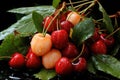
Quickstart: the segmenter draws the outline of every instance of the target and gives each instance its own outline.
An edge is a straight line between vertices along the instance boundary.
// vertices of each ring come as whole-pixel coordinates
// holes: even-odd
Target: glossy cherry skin
[[[67,46],[61,51],[63,56],[69,58],[75,58],[79,53],[78,49],[77,48],[73,43],[69,42]]]
[[[58,49],[62,49],[66,47],[68,42],[68,33],[64,30],[56,30],[58,31],[53,31],[51,35],[52,43],[54,47]]]
[[[93,53],[94,54],[106,54],[107,52],[107,48],[105,44],[102,40],[99,40],[95,42],[91,45],[91,50]]]
[[[42,56],[42,63],[45,69],[54,69],[55,67],[56,62],[62,57],[61,52],[57,49],[51,49],[49,52]]]
[[[67,16],[67,20],[71,22],[74,26],[79,23],[82,19],[81,15],[74,11],[71,11]]]
[[[104,38],[108,35],[105,33],[104,33],[100,35],[100,39],[108,46],[109,46],[113,45],[115,40],[114,40],[113,36],[108,37],[110,38]]]
[[[67,11],[61,14],[60,17],[60,22],[65,21],[67,17],[67,15],[72,11],[68,10],[70,11]]]
[[[27,54],[26,57],[26,67],[29,69],[36,69],[40,68],[41,64],[41,60],[40,57],[36,56],[33,52],[31,52]]]
[[[45,35],[42,33],[36,33],[32,38],[30,43],[33,53],[37,55],[38,56],[42,56],[47,53],[47,52],[51,50],[52,46],[52,44],[51,35],[46,33]]]
[[[61,25],[61,29],[63,29],[67,31],[69,35],[69,33],[71,28],[75,27],[74,26],[70,21],[66,20],[64,21],[63,21],[59,24]]]
[[[13,54],[9,62],[9,66],[13,68],[22,68],[25,64],[25,60],[24,56],[20,53],[17,52]]]
[[[100,38],[99,29],[100,28],[95,28],[94,34],[93,34],[92,38],[95,42],[96,41]]]
[[[63,57],[59,59],[56,64],[55,69],[57,74],[62,75],[66,75],[70,74],[73,70],[73,67],[71,62],[68,58],[64,57]]]
[[[53,20],[53,16],[47,16],[44,18],[44,20],[43,20],[43,27],[46,29],[48,28],[47,32],[50,32],[50,33],[54,31],[57,30],[57,20],[56,19]],[[51,24],[50,27],[49,27],[49,24]],[[53,22],[51,22],[53,20]],[[49,27],[49,28],[48,27]]]
[[[87,66],[87,63],[85,58],[81,57],[78,59],[78,62],[72,63],[73,67],[75,72],[80,72],[85,70]]]

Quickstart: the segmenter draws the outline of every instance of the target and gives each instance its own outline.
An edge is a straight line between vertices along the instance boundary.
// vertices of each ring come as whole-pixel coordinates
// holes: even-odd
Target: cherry
[[[21,53],[18,52],[14,53],[11,57],[11,58],[9,62],[9,66],[13,68],[20,68],[24,66],[25,64],[25,59],[23,55]]]
[[[46,70],[47,69],[51,69],[55,68],[55,65],[56,63],[62,56],[60,51],[56,49],[51,49],[49,52],[42,56],[42,63]]]
[[[68,33],[64,30],[56,30],[58,31],[53,31],[51,35],[52,42],[54,47],[58,49],[62,49],[66,47],[68,42]]]
[[[62,75],[66,75],[70,74],[73,70],[73,67],[71,62],[67,57],[63,57],[59,59],[56,64],[55,69],[57,74]]]
[[[41,59],[37,56],[31,51],[27,53],[26,58],[26,67],[30,69],[36,69],[40,67],[41,65]]]
[[[95,54],[106,54],[107,52],[107,48],[105,44],[102,40],[99,40],[95,42],[91,45],[91,51]]]
[[[63,29],[67,31],[69,35],[70,29],[71,28],[75,27],[74,26],[70,21],[66,20],[64,21],[63,21],[60,23],[61,27],[61,29]]]
[[[95,42],[96,41],[100,38],[99,29],[100,28],[95,28],[94,34],[93,34],[92,38]]]
[[[81,15],[80,16],[77,12],[71,11],[67,16],[67,20],[71,22],[74,26],[80,22],[82,18]]]
[[[57,30],[57,20],[55,19],[53,21],[52,20],[53,19],[53,16],[47,16],[44,18],[44,20],[43,20],[43,25],[46,30],[48,28],[48,30],[47,31],[50,32],[50,33],[53,32],[54,30]],[[49,24],[51,24],[50,27],[49,27]],[[51,21],[52,21],[52,22]],[[49,27],[49,28],[48,27]]]
[[[73,43],[69,42],[68,44],[62,51],[63,56],[68,58],[72,58],[76,57],[79,53],[78,49],[77,48]]]
[[[86,69],[87,65],[86,59],[82,57],[80,57],[78,61],[74,63],[75,62],[72,63],[74,70],[74,71],[79,72],[84,71]]]
[[[67,17],[67,15],[72,11],[68,10],[70,11],[67,11],[61,14],[60,17],[60,22],[65,21]]]
[[[30,44],[31,44],[31,46],[33,53],[37,55],[37,56],[41,56],[45,54],[46,53],[51,50],[52,46],[52,44],[51,35],[49,34],[43,35],[43,33],[36,33],[33,37]]]
[[[114,44],[114,40],[113,36],[111,36],[107,38],[105,37],[109,35],[105,33],[104,34],[103,32],[100,36],[100,39],[108,46],[110,46]]]

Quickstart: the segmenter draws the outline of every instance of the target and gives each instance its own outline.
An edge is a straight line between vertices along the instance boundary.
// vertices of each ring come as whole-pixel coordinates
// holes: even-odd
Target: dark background
[[[16,22],[16,20],[15,15],[7,12],[7,10],[14,9],[12,8],[26,7],[38,5],[51,5],[52,4],[52,0],[5,0],[1,2],[0,3],[0,31],[8,27],[12,24]],[[117,12],[118,11],[120,11],[120,0],[99,0],[105,9],[108,13],[109,14],[113,14]],[[74,1],[78,1],[76,0],[71,0]],[[67,2],[70,0],[66,0]],[[65,0],[61,0],[63,1]]]

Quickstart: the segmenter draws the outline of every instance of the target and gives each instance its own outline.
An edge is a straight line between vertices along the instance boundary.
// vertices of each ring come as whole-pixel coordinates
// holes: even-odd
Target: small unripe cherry
[[[36,33],[33,37],[31,41],[31,48],[33,52],[34,53],[38,56],[42,56],[43,55],[49,51],[50,51],[50,50],[52,46],[52,44],[51,35],[47,34],[45,36],[41,33]]]
[[[60,51],[56,49],[51,49],[49,52],[42,56],[42,63],[46,70],[47,69],[53,69],[54,68],[56,63],[61,57],[62,56]]]
[[[81,15],[76,12],[73,11],[69,13],[67,17],[67,20],[71,22],[74,26],[79,23],[79,22],[81,19]]]

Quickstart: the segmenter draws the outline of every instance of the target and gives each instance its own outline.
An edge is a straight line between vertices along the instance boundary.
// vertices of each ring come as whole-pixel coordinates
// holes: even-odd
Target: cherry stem
[[[89,1],[91,2],[86,2],[82,4],[76,6],[73,8],[77,8],[85,5],[88,4],[92,3],[94,1]]]
[[[52,23],[57,17],[64,8],[66,4],[64,1],[62,4],[62,6],[59,10],[58,8],[58,11],[51,21],[50,22],[50,23],[46,29],[43,35],[45,36],[48,30]]]
[[[92,7],[96,4],[96,0],[90,2],[92,3],[86,8],[79,12],[81,15],[81,13],[85,13],[88,9]]]
[[[8,56],[0,56],[0,59],[8,58],[8,59],[12,57]]]
[[[114,34],[118,31],[120,30],[120,27],[118,28],[113,32],[104,38],[106,38],[106,39],[113,35]]]
[[[74,8],[71,0],[69,0],[70,4],[72,7],[73,8]]]
[[[66,3],[66,5],[76,4],[81,3],[88,1],[89,0],[84,0],[82,1],[78,1],[70,3]]]
[[[81,52],[80,53],[77,57],[72,60],[72,62],[76,61],[83,53],[85,46],[85,44],[83,43]]]

